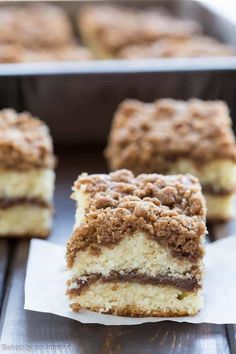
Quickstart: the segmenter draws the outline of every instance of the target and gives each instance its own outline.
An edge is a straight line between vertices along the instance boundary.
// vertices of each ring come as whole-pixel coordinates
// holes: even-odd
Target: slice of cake
[[[206,232],[205,221],[205,203],[198,179],[190,175],[165,176],[156,174],[143,174],[136,177],[128,170],[120,170],[113,173],[97,175],[82,174],[75,183],[73,197],[77,203],[76,219],[73,233],[67,245],[68,285],[67,293],[69,297],[71,308],[75,311],[82,309],[127,316],[181,316],[194,315],[202,308],[202,259],[204,252],[202,241]]]
[[[21,237],[30,236],[46,237],[50,232],[52,221],[52,202],[54,186],[54,169],[55,160],[53,154],[52,142],[47,127],[44,123],[25,112],[17,114],[14,110],[6,109],[0,112],[0,237],[7,236]]]
[[[216,40],[212,38],[205,36],[195,36],[188,38],[168,38],[156,41],[150,44],[132,45],[129,46],[120,51],[119,56],[122,59],[145,59],[164,58],[201,57],[226,57],[235,55],[235,51],[227,45],[223,44]]]
[[[173,17],[162,9],[156,8],[142,10],[108,5],[104,6],[98,6],[88,6],[81,9],[78,16],[78,24],[81,35],[84,42],[98,58],[114,58],[119,57],[119,52],[127,46],[134,44],[146,44],[162,38],[185,38],[202,31],[198,23],[192,21],[180,19]]]
[[[225,220],[234,216],[234,200],[236,181],[236,144],[228,108],[225,103],[218,101],[204,101],[193,99],[185,102],[169,99],[161,99],[150,104],[128,99],[120,105],[115,116],[106,153],[111,170],[127,168],[136,174],[157,172],[166,174],[190,173],[198,177],[202,185],[203,191],[207,201],[207,215],[210,220]]]

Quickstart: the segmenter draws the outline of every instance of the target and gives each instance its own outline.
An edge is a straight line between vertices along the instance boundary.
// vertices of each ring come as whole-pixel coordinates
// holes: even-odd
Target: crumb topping
[[[75,191],[81,191],[88,195],[88,204],[85,215],[85,220],[75,231],[68,243],[67,254],[68,267],[72,266],[77,251],[90,247],[90,251],[95,254],[100,252],[101,246],[112,247],[128,235],[132,235],[137,231],[143,232],[161,244],[170,248],[173,256],[187,258],[194,261],[203,255],[200,239],[206,232],[205,224],[206,208],[198,179],[190,175],[166,176],[155,174],[142,174],[135,178],[129,170],[121,170],[105,175],[81,175],[75,183],[73,198],[80,202]]]
[[[230,159],[236,162],[236,149],[235,138],[232,129],[232,124],[226,104],[220,101],[204,101],[193,99],[186,102],[170,99],[160,99],[152,103],[144,103],[134,100],[126,100],[119,106],[114,118],[109,140],[109,143],[105,153],[112,169],[128,168],[135,173],[160,171],[165,174],[173,162],[180,158],[189,158],[201,166],[201,162],[207,162],[219,158]]]
[[[114,54],[122,48],[130,44],[137,44],[150,42],[165,37],[185,38],[201,31],[200,25],[193,21],[180,19],[173,17],[163,9],[159,8],[153,8],[142,10],[112,6],[88,6],[80,10],[79,19],[80,28],[81,28],[83,32],[83,28],[96,38],[105,48]]]
[[[235,55],[235,51],[230,47],[212,38],[205,36],[195,36],[188,38],[167,38],[156,41],[150,44],[136,45],[130,45],[125,48],[119,52],[119,58],[126,59],[149,58],[153,58],[194,57],[212,57],[231,56]]]
[[[0,111],[0,166],[5,168],[22,169],[38,168],[42,167],[49,168],[54,168],[55,160],[53,153],[52,141],[47,127],[44,123],[27,112],[18,113],[11,109],[5,109]]]

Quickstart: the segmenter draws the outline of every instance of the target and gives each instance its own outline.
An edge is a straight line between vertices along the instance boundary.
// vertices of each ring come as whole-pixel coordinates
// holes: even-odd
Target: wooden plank
[[[232,325],[231,323],[230,325],[226,325],[226,332],[229,346],[231,354],[236,354],[236,324]]]
[[[213,241],[215,240],[219,240],[236,234],[236,219],[234,219],[226,223],[219,223],[215,225],[211,225],[210,229],[210,233]],[[230,324],[226,324],[225,327],[228,343],[230,349],[230,353],[232,354],[236,354],[236,325]]]
[[[37,353],[51,353],[56,347],[57,353],[110,354],[150,354],[155,353],[172,354],[190,354],[200,354],[219,353],[226,354],[230,353],[226,335],[225,326],[205,324],[198,325],[178,324],[171,322],[165,322],[154,324],[146,324],[138,326],[130,326],[110,327],[98,325],[84,325],[72,320],[53,315],[33,312],[23,310],[24,294],[24,282],[29,243],[21,240],[17,245],[14,259],[9,276],[7,292],[5,296],[1,324],[1,344],[13,351],[19,344],[23,353],[28,348]],[[92,172],[105,172],[105,164],[99,152],[73,154],[69,151],[66,155],[59,153],[61,162],[58,167],[58,172],[56,194],[56,209],[55,226],[50,240],[61,243],[65,243],[71,232],[74,219],[74,205],[68,198],[72,182],[78,173],[85,171]]]
[[[1,241],[0,239],[0,308],[1,310],[2,298],[3,298],[4,284],[7,267],[8,258],[9,252],[8,242],[6,240],[2,239]]]

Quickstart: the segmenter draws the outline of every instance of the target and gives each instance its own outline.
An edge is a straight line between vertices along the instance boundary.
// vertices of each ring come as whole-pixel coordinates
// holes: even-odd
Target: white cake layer
[[[2,169],[0,169],[0,198],[22,198],[20,197],[28,198],[39,198],[39,199],[47,202],[51,202],[53,197],[55,177],[54,171],[50,169],[34,169],[27,171],[17,171]]]
[[[140,274],[145,274],[149,276],[155,276],[159,274],[187,279],[191,277],[190,271],[193,264],[186,260],[179,259],[175,257],[171,256],[170,250],[165,247],[161,246],[155,241],[150,239],[144,233],[137,233],[132,236],[127,235],[122,241],[112,248],[102,247],[100,255],[91,255],[88,249],[78,252],[75,259],[74,264],[68,275],[70,278],[77,277],[94,273],[99,273],[107,276],[111,271],[116,271],[120,272],[137,270]],[[198,265],[200,271],[202,267],[201,260]]]
[[[207,209],[207,216],[209,220],[226,220],[231,218],[235,216],[236,215],[235,210],[235,194],[222,195],[218,195],[208,194],[205,193],[204,195],[206,199]]]
[[[48,208],[42,208],[37,206],[31,205],[17,205],[4,209],[0,209],[0,236],[37,236],[42,237],[47,236],[51,228],[52,222],[52,211]]]
[[[174,162],[168,172],[172,174],[176,174],[189,173],[194,175],[198,177],[202,185],[212,186],[215,191],[223,189],[231,191],[236,188],[236,165],[233,161],[229,160],[219,159],[203,164],[195,165],[192,160],[188,159],[179,159],[178,161]]]
[[[80,307],[102,312],[111,312],[120,314],[129,311],[134,311],[144,315],[145,311],[147,315],[155,315],[164,316],[169,312],[176,315],[194,315],[201,309],[203,304],[201,290],[187,293],[170,286],[155,286],[147,284],[131,283],[127,282],[115,283],[101,283],[97,282],[92,284],[78,296],[73,296],[70,300],[70,304],[79,304]]]

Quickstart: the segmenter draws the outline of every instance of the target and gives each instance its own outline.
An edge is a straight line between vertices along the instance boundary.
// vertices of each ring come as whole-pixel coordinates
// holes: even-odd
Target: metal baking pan
[[[196,59],[191,58],[187,59],[163,59],[136,61],[122,61],[118,60],[106,61],[95,61],[84,63],[45,63],[23,64],[0,64],[0,108],[7,107],[13,107],[19,110],[28,110],[45,120],[50,126],[56,144],[104,144],[107,138],[112,117],[116,107],[124,98],[135,98],[145,101],[150,101],[163,97],[170,97],[180,99],[187,99],[193,97],[205,99],[222,99],[228,103],[236,127],[236,58],[206,58]],[[236,24],[231,22],[197,1],[185,0],[161,0],[157,1],[141,0],[99,1],[62,1],[58,2],[48,1],[64,8],[74,23],[75,14],[83,4],[113,3],[137,7],[146,7],[161,6],[182,18],[186,17],[200,22],[206,33],[236,48]],[[0,6],[16,4],[22,6],[29,2],[22,2],[2,1]]]

